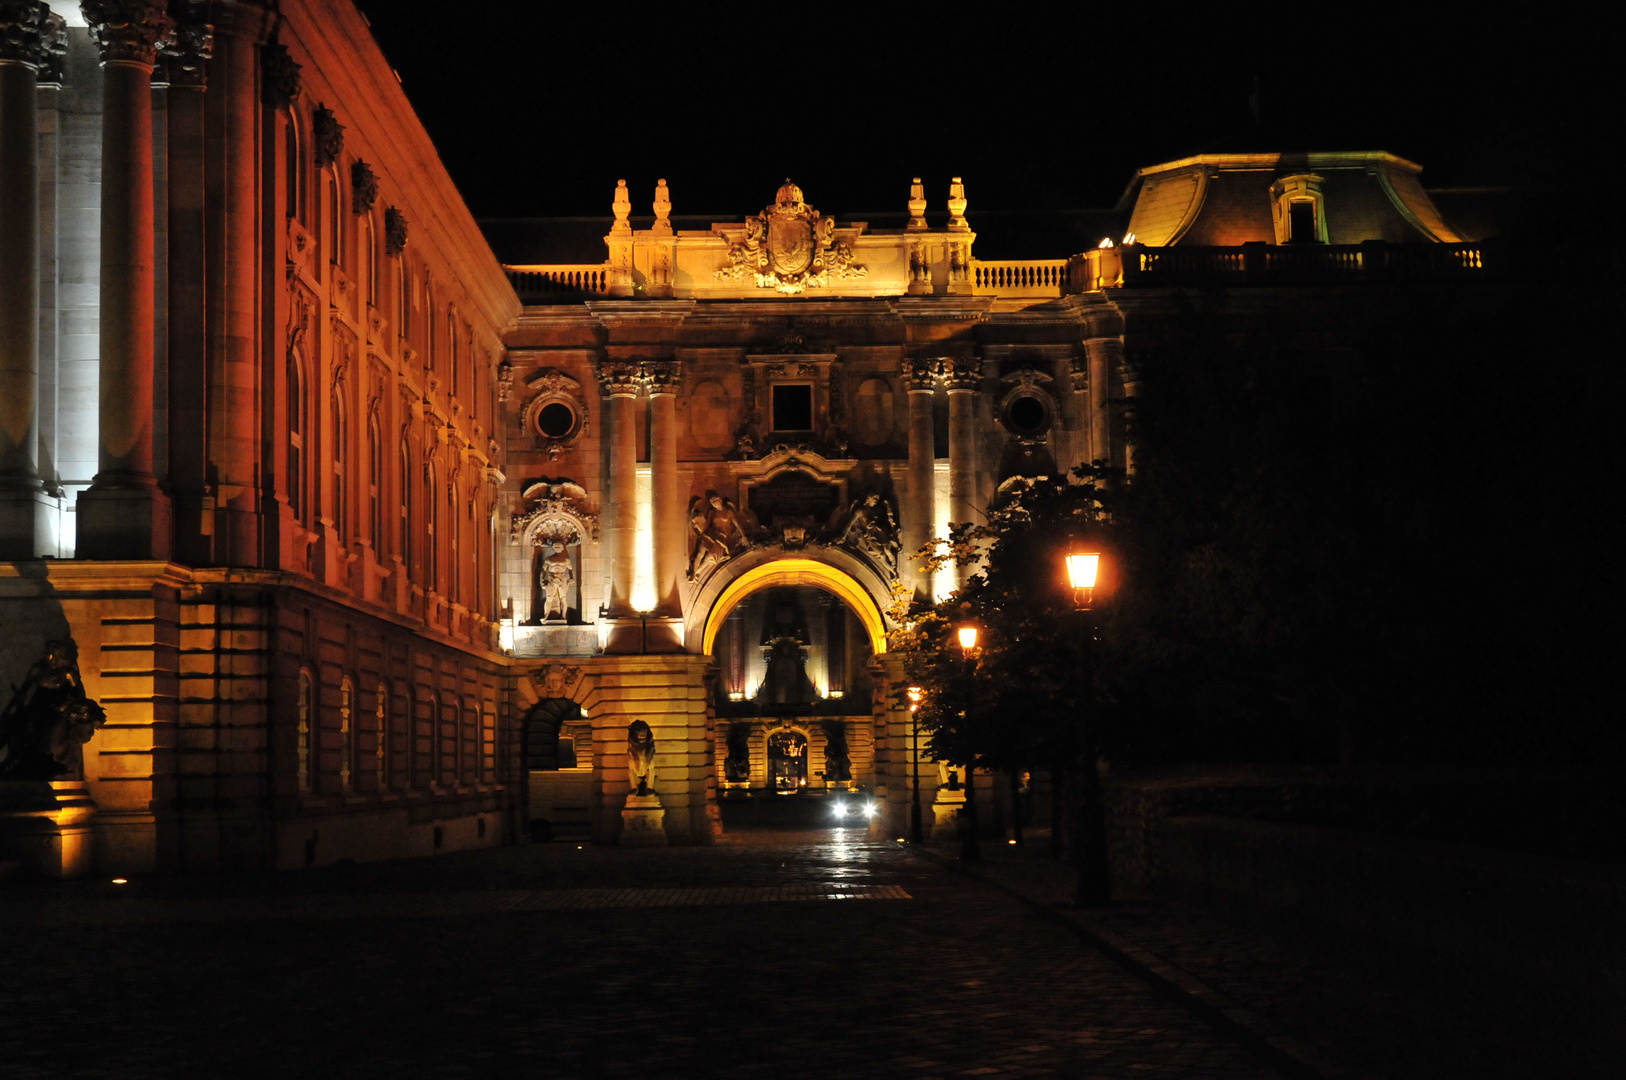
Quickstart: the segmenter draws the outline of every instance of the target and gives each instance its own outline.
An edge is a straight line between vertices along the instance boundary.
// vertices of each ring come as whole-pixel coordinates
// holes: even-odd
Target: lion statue
[[[653,791],[655,780],[655,756],[656,744],[650,726],[644,720],[635,720],[628,726],[628,763],[629,785],[637,796],[647,796]]]

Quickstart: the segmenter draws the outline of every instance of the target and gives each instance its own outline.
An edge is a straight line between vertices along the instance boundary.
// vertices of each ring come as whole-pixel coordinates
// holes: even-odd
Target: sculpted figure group
[[[15,686],[11,700],[0,715],[0,779],[49,780],[78,769],[82,747],[107,719],[101,705],[87,697],[77,663],[77,647],[72,640],[46,642],[45,656],[31,667],[20,686]]]

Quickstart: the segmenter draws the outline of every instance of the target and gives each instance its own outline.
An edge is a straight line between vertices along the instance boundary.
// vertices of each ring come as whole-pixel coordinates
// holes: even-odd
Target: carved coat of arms
[[[830,278],[857,278],[867,276],[868,269],[853,262],[851,247],[836,240],[835,223],[804,202],[802,190],[788,179],[777,192],[775,203],[745,222],[744,235],[731,244],[727,262],[714,273],[718,280],[753,278],[758,288],[771,288],[786,294],[800,293],[806,288],[827,286]]]

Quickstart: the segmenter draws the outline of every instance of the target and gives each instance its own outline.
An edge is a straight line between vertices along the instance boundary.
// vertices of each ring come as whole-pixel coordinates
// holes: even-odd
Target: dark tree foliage
[[[1136,454],[1128,482],[1082,467],[1071,481],[1039,480],[977,525],[959,526],[937,560],[973,549],[986,554],[984,570],[897,636],[912,679],[929,690],[919,716],[937,757],[995,768],[1043,768],[1072,759],[1080,694],[1080,629],[1060,561],[1070,538],[1085,537],[1108,554],[1108,576],[1096,614],[1097,727],[1105,756],[1127,764],[1243,761],[1588,764],[1617,760],[1620,751],[1618,633],[1598,631],[1618,594],[1619,450],[1605,414],[1615,380],[1588,347],[1577,300],[1559,304],[1569,323],[1531,322],[1515,291],[1372,292],[1340,308],[1337,324],[1321,328],[1284,309],[1231,310],[1224,295],[1193,296],[1167,325],[1161,346],[1139,357],[1138,397],[1127,405]],[[952,639],[953,626],[969,618],[981,625],[983,648],[972,679]]]

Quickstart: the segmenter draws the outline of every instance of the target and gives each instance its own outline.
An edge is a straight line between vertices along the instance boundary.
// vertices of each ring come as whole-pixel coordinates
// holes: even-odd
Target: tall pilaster
[[[908,473],[907,500],[901,525],[903,550],[900,567],[917,600],[929,603],[932,599],[932,575],[915,563],[915,555],[932,537],[935,520],[935,439],[933,413],[933,398],[938,376],[938,361],[922,358],[905,361],[903,372],[908,394]]]
[[[260,100],[256,88],[257,59],[267,15],[260,4],[228,0],[211,5],[215,20],[213,57],[209,64],[211,89],[206,99],[206,128],[212,148],[206,182],[212,213],[207,247],[208,377],[208,469],[215,482],[214,562],[248,567],[259,563],[259,494],[256,488],[260,428],[257,413],[256,327],[258,268],[256,153]]]
[[[173,503],[176,558],[194,565],[213,562],[212,524],[201,521],[205,494],[206,392],[205,237],[205,92],[213,39],[211,24],[187,21],[180,24],[174,44],[164,49],[170,59],[167,130],[168,156],[168,392],[169,490]]]
[[[161,559],[169,557],[171,544],[170,507],[153,474],[154,288],[153,166],[150,82],[158,45],[174,33],[165,0],[84,0],[82,9],[99,48],[104,71],[101,199],[99,429],[98,472],[90,488],[78,497],[77,557],[95,559]]]
[[[1114,459],[1111,443],[1111,424],[1109,387],[1111,374],[1122,365],[1123,346],[1120,338],[1103,337],[1088,339],[1085,344],[1088,361],[1090,450],[1091,460],[1105,464],[1122,464]]]
[[[981,386],[983,371],[980,358],[955,358],[944,363],[943,377],[949,396],[950,522],[972,522],[980,519],[982,507],[977,505],[976,398]],[[955,573],[957,585],[963,585],[975,568],[972,562],[956,562]]]
[[[608,398],[609,456],[608,484],[605,494],[607,526],[604,530],[610,576],[610,596],[607,615],[612,618],[625,618],[634,614],[631,602],[636,572],[637,480],[636,446],[637,398],[642,378],[641,364],[607,361],[600,365],[598,373],[603,391]]]
[[[29,0],[0,0],[0,560],[21,560],[55,552],[50,533],[52,506],[45,496],[38,469],[39,365],[39,261],[40,245],[38,175],[37,72],[45,60],[51,15],[45,4]]]
[[[645,378],[650,400],[650,455],[652,478],[652,505],[654,581],[658,614],[672,617],[682,617],[680,586],[685,564],[687,533],[686,509],[677,474],[677,428],[675,401],[681,378],[681,365],[677,360],[645,364]]]

